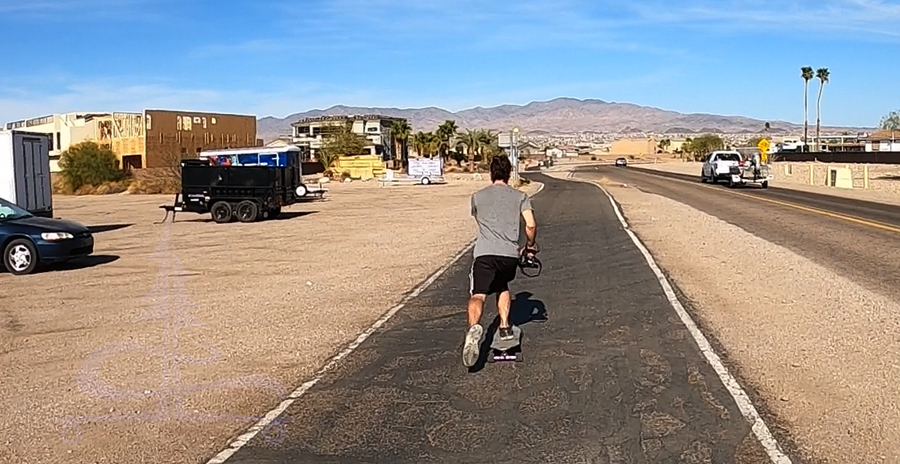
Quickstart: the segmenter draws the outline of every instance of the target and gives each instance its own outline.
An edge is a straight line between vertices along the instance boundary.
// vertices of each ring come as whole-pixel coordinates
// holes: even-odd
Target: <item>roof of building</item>
[[[321,116],[304,118],[300,119],[291,125],[302,124],[316,122],[332,122],[354,120],[363,120],[367,121],[376,120],[386,120],[393,121],[406,120],[405,118],[386,116],[387,115],[371,114],[364,115],[325,115]]]
[[[889,130],[880,130],[882,131],[877,131],[870,134],[866,137],[860,137],[860,140],[869,141],[900,141],[900,130],[891,131]]]

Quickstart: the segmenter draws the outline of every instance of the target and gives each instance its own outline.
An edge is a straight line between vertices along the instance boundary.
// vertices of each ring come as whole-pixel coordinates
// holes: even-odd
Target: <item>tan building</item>
[[[30,131],[50,134],[54,144],[51,148],[51,172],[58,172],[58,161],[61,153],[72,145],[86,141],[94,141],[113,150],[122,169],[177,166],[182,158],[194,157],[202,150],[251,147],[262,146],[262,141],[257,139],[257,121],[256,116],[161,110],[146,110],[139,113],[72,113],[47,116],[8,123],[7,128],[23,128]]]
[[[75,112],[71,113],[49,115],[6,123],[6,130],[15,129],[48,134],[50,143],[49,149],[50,165],[50,172],[54,173],[60,170],[58,164],[61,154],[72,145],[91,140],[97,141],[99,136],[98,127],[98,120],[109,116],[109,113],[98,113]]]
[[[614,141],[610,144],[609,154],[617,156],[640,156],[655,155],[658,150],[657,140],[650,138],[639,138],[637,139],[622,139]]]
[[[142,113],[114,113],[104,121],[100,121],[100,143],[108,145],[117,155],[123,168],[154,168],[176,166],[182,159],[195,157],[203,150],[255,147],[262,146],[262,141],[257,138],[257,121],[256,116],[162,110],[146,110]]]

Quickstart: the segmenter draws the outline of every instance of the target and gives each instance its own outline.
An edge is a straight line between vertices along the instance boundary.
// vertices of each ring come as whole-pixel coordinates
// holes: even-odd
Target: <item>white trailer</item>
[[[49,158],[49,134],[14,131],[0,131],[0,197],[28,211],[36,216],[53,217],[52,193]]]

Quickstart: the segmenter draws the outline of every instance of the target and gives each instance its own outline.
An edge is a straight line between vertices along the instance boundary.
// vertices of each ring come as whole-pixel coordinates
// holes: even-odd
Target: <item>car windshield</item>
[[[0,198],[0,222],[8,220],[30,217],[32,216],[29,212],[4,199]]]

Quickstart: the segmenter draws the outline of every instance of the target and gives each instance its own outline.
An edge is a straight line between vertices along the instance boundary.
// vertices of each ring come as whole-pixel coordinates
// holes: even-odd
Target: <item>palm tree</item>
[[[825,85],[829,80],[830,74],[828,68],[819,68],[816,72],[816,76],[820,81],[817,102],[817,108],[816,113],[817,117],[816,126],[816,151],[820,151],[820,140],[819,136],[820,130],[820,110],[822,93]]]
[[[391,133],[401,164],[401,169],[405,169],[408,165],[408,139],[412,132],[412,129],[409,125],[406,120],[395,120],[392,124],[391,129]]]
[[[476,152],[480,150],[482,141],[481,131],[474,131],[470,129],[466,129],[466,133],[457,133],[458,140],[458,144],[465,146],[468,157],[468,168],[470,171],[474,171],[475,159]]]
[[[453,120],[445,120],[437,129],[436,133],[439,139],[439,145],[438,149],[440,156],[445,157],[449,150],[452,144],[452,139],[459,128]]]
[[[808,87],[809,81],[813,79],[814,76],[812,67],[801,67],[801,76],[804,81],[804,135],[803,142],[804,144],[803,149],[805,150],[808,137]]]

